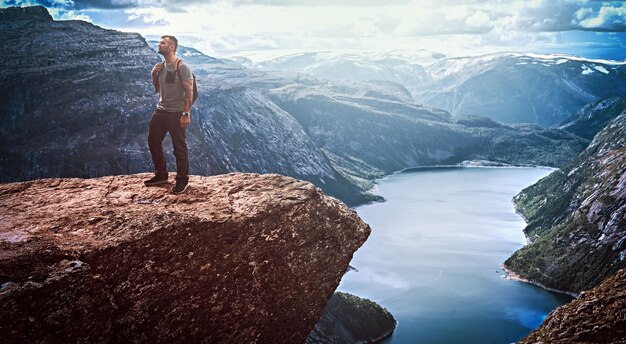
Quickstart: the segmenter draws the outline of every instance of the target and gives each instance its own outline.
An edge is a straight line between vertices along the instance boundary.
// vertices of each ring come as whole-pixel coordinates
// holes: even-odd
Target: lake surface
[[[376,193],[385,197],[388,201],[354,208],[362,219],[372,227],[372,233],[366,243],[356,252],[351,264],[360,271],[351,271],[344,276],[338,290],[347,292],[376,301],[391,312],[399,323],[395,332],[385,343],[510,343],[518,340],[540,325],[549,312],[572,299],[568,296],[550,292],[528,284],[503,278],[502,263],[526,242],[522,231],[526,223],[514,210],[512,197],[553,170],[545,168],[428,168],[409,172],[398,173],[378,181]]]

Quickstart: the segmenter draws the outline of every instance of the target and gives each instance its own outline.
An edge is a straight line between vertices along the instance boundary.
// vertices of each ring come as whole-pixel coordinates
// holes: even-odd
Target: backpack
[[[193,94],[191,106],[193,106],[198,97],[198,92],[197,79],[194,73],[192,73],[193,80],[192,85],[193,83]],[[175,72],[178,76],[181,83],[181,86],[183,86],[183,82],[180,76],[180,74],[179,67],[182,62],[181,58],[176,61],[175,70]],[[159,77],[160,71],[157,75],[157,76],[153,82],[156,92],[159,92],[158,75]],[[165,68],[165,60],[163,63],[163,68]]]

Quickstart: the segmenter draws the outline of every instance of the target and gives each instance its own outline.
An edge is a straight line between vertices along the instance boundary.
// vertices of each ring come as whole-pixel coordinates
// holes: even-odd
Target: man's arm
[[[190,112],[192,101],[193,103],[193,79],[189,79],[191,80],[184,80],[183,82],[183,86],[185,94],[184,111],[186,112]]]
[[[193,101],[193,79],[188,80],[183,80],[183,87],[185,95],[184,106],[184,112],[190,113],[191,105]],[[185,128],[189,126],[190,122],[190,116],[181,116],[180,123],[181,127]]]

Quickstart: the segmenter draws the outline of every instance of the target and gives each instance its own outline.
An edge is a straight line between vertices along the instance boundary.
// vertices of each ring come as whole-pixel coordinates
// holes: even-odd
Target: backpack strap
[[[179,58],[176,62],[175,67],[175,72],[178,76],[180,80],[180,65],[183,61],[180,59]],[[182,79],[181,82],[182,84]]]
[[[177,75],[181,84],[181,88],[182,86],[184,90],[184,86],[183,81],[180,75],[180,65],[183,61],[180,59],[179,58],[176,62],[175,67],[175,72]]]
[[[158,93],[159,93],[160,87],[158,80],[158,78],[161,72],[157,72],[155,76],[152,78],[153,86],[155,87],[155,91]],[[163,68],[165,68],[165,61],[162,62]]]

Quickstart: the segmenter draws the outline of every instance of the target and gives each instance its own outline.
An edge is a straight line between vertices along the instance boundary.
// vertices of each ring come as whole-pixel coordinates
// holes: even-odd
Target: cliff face
[[[141,182],[148,174],[106,177],[95,179],[48,179],[1,185],[0,258],[0,330],[6,343],[36,342],[49,343],[76,341],[95,343],[125,342],[142,343],[198,342],[243,343],[302,343],[316,323],[346,269],[354,251],[367,239],[370,229],[354,212],[338,201],[322,194],[319,189],[308,183],[273,174],[262,175],[237,173],[210,177],[191,176],[191,189],[184,195],[172,196],[166,187],[144,187]]]
[[[551,313],[541,326],[519,342],[520,344],[541,343],[556,343],[560,344],[577,343],[626,343],[626,269],[622,269],[593,289],[584,292],[580,298],[560,307]]]
[[[544,178],[537,183],[523,190],[514,200],[519,210],[526,217],[528,224],[525,231],[531,243],[518,251],[504,263],[522,277],[553,288],[578,292],[596,286],[607,277],[626,266],[626,114],[622,114],[609,123],[606,128],[599,132],[587,149],[568,165]]]

